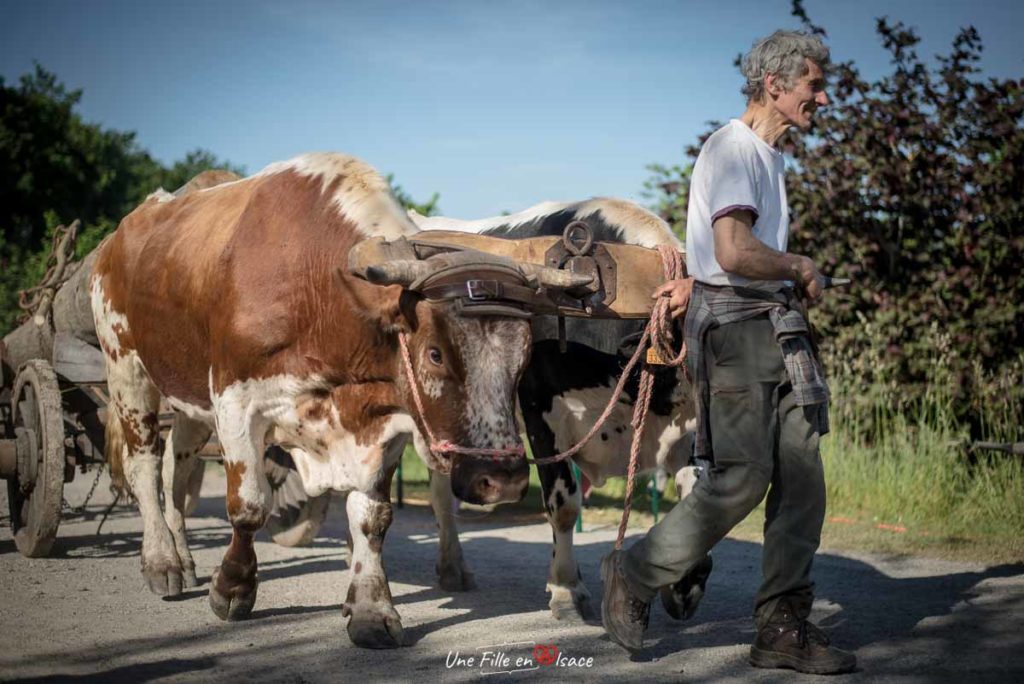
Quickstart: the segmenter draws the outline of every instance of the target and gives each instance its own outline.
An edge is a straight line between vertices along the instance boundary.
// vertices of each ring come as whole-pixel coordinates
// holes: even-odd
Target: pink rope
[[[615,545],[615,551],[621,550],[630,515],[641,444],[653,391],[654,374],[646,364],[642,369],[637,398],[631,423],[634,431],[627,474],[627,483],[622,514]],[[679,367],[684,363],[686,352],[685,341],[676,355],[671,348],[671,321],[668,298],[661,297],[656,303],[645,333],[649,332],[652,343],[668,360],[666,366]],[[662,244],[659,248],[666,280],[681,278],[684,272],[681,254]]]
[[[649,345],[657,349],[670,368],[683,366],[686,353],[685,342],[677,353],[671,348],[672,332],[668,298],[663,297],[658,299],[634,353],[626,365],[606,406],[590,431],[580,440],[567,450],[549,457],[529,459],[533,464],[542,465],[567,459],[576,455],[604,425],[613,412],[624,390],[630,374]],[[653,390],[654,374],[646,364],[642,369],[638,393],[631,422],[634,432],[630,453],[624,507],[615,547],[617,551],[621,549],[630,513],[640,449]],[[406,335],[399,332],[399,340],[407,378],[412,390],[414,401],[428,438],[431,454],[440,458],[442,454],[458,453],[472,456],[497,458],[511,456],[520,457],[526,454],[522,446],[505,449],[483,449],[457,446],[448,441],[439,441],[427,421],[422,399],[414,373]],[[685,272],[681,254],[670,246],[658,245],[666,281],[681,278]],[[443,472],[450,472],[451,462],[442,458],[435,466]]]
[[[443,458],[443,454],[461,454],[482,457],[498,458],[503,457],[521,457],[525,455],[524,447],[520,445],[515,447],[500,449],[476,448],[458,446],[446,440],[438,440],[427,419],[421,394],[414,373],[406,335],[400,331],[399,336],[400,346],[407,378],[412,391],[414,401],[429,441],[428,447],[432,455],[439,459],[434,463],[438,470],[445,473],[450,472],[452,462]]]

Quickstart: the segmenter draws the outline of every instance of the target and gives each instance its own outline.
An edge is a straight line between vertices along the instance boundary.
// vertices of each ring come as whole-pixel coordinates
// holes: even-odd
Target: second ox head
[[[510,452],[523,447],[515,418],[517,384],[530,356],[532,340],[527,312],[503,303],[475,306],[471,288],[514,289],[525,285],[514,280],[531,278],[537,283],[536,270],[485,255],[475,258],[464,253],[423,260],[395,260],[370,266],[366,271],[367,279],[379,285],[400,285],[403,289],[398,302],[412,378],[399,348],[398,385],[407,408],[414,417],[424,438],[471,449],[506,450],[504,454],[493,456],[463,454],[455,450],[432,455],[420,453],[433,469],[450,470],[453,494],[463,501],[479,504],[519,501],[527,492],[529,471],[526,458]],[[415,404],[414,389],[419,391],[420,407]],[[477,299],[485,299],[482,290],[476,292]]]

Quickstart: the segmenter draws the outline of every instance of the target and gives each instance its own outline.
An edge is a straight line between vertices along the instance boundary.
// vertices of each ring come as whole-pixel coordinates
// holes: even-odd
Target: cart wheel
[[[305,492],[301,478],[289,454],[278,447],[272,446],[266,452],[264,465],[272,493],[272,506],[265,528],[275,543],[285,547],[307,546],[312,542],[327,515],[331,497],[330,491],[310,499]]]
[[[268,519],[266,527],[275,543],[284,547],[299,547],[311,544],[327,515],[331,497],[331,492],[327,492],[321,495],[304,501],[297,508],[291,507],[274,510]]]
[[[12,393],[12,421],[18,445],[18,475],[8,481],[11,523],[17,549],[26,557],[42,557],[48,554],[54,541],[60,521],[65,465],[63,413],[59,388],[53,369],[45,360],[36,359],[25,363],[17,374]]]

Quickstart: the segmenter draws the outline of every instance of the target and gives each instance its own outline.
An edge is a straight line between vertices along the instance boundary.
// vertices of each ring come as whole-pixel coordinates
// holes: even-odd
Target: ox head
[[[517,383],[527,363],[532,345],[528,306],[529,295],[544,285],[564,284],[578,277],[558,271],[522,265],[491,255],[461,252],[434,256],[426,260],[396,259],[369,265],[360,274],[376,285],[401,286],[395,323],[407,341],[412,379],[399,354],[398,385],[405,405],[425,437],[472,449],[513,449],[522,446],[515,417]],[[521,454],[484,457],[453,452],[429,454],[421,446],[418,450],[433,470],[450,471],[453,494],[465,501],[479,504],[518,501],[524,496],[528,485],[528,464]],[[413,381],[419,390],[422,410],[415,403]]]

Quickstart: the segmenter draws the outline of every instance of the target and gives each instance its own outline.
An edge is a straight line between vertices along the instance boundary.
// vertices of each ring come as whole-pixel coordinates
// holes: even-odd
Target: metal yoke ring
[[[562,240],[567,251],[574,256],[584,256],[589,253],[593,245],[593,234],[587,223],[581,220],[577,220],[569,223],[566,227],[563,233]],[[575,240],[577,233],[582,237],[582,244],[578,247]]]

